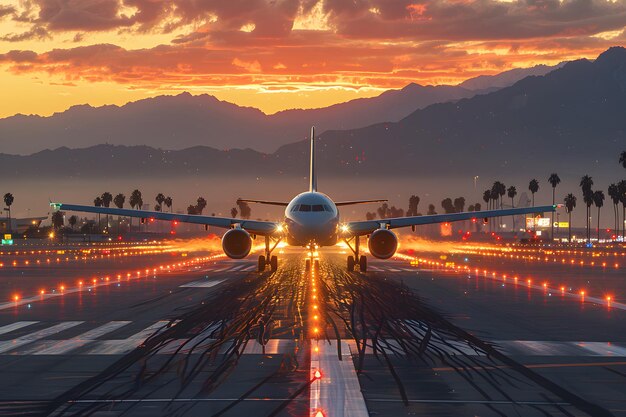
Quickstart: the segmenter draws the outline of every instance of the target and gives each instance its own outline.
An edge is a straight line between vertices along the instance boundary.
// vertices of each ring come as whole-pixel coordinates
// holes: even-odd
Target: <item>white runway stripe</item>
[[[311,340],[311,379],[317,370],[322,371],[322,377],[311,384],[310,395],[310,416],[315,416],[319,411],[323,411],[325,415],[340,417],[368,417],[368,413],[353,362],[349,346],[345,341],[341,341],[341,358],[338,357],[337,341],[333,340],[329,344],[325,341],[318,342]],[[315,346],[319,348],[319,352],[314,351]]]
[[[0,327],[0,335],[8,333],[28,326],[38,323],[38,321],[21,321],[19,322],[18,322],[7,325]]]
[[[149,337],[164,330],[169,321],[159,321],[125,339],[109,340],[103,340],[95,341],[89,349],[84,353],[89,354],[111,355],[120,354],[124,354],[134,349]]]
[[[34,346],[26,351],[25,354],[44,355],[57,355],[66,354],[72,351],[88,344],[103,336],[131,323],[131,321],[112,321],[74,337],[66,340],[54,340],[38,342],[36,347]]]
[[[591,352],[592,356],[609,356],[626,357],[626,347],[618,346],[612,343],[604,342],[579,342],[575,344],[580,348],[586,351]]]
[[[374,266],[370,266],[369,265],[368,270],[379,272],[383,270],[382,269]]]
[[[256,269],[257,267],[255,265],[251,265],[253,266],[250,266],[246,268],[241,270],[240,272],[250,272]]]
[[[194,288],[192,287],[199,288],[197,287],[207,288],[212,287],[221,283],[225,281],[226,280],[211,280],[203,279],[201,280],[200,280],[180,285],[180,287],[187,288]]]
[[[12,340],[0,342],[0,354],[7,352],[22,346],[58,333],[83,323],[83,321],[70,321],[64,322],[58,324],[20,337]]]
[[[392,272],[401,272],[401,270],[399,269],[391,268],[387,268],[387,271]]]

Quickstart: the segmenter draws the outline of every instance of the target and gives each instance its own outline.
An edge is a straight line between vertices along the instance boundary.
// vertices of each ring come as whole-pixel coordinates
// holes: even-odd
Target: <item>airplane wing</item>
[[[362,204],[371,203],[386,202],[389,200],[385,199],[376,199],[372,200],[360,200],[348,201],[336,202],[335,204],[337,207],[351,205]]]
[[[241,202],[248,203],[255,203],[269,205],[283,206],[286,207],[290,203],[286,202],[270,201],[264,200],[244,199],[239,199],[238,198],[237,203]]]
[[[218,217],[198,215],[190,215],[169,213],[165,212],[149,211],[100,207],[59,203],[49,203],[54,211],[62,210],[104,214],[121,216],[163,220],[205,225],[228,229],[237,224],[250,233],[262,236],[271,235],[278,232],[279,223],[266,221],[261,221]]]
[[[391,218],[377,220],[348,222],[346,225],[348,233],[356,236],[369,234],[378,229],[384,226],[390,229],[404,227],[421,225],[439,223],[443,223],[474,219],[483,219],[487,218],[548,212],[556,211],[557,205],[531,207],[482,211],[418,216]]]

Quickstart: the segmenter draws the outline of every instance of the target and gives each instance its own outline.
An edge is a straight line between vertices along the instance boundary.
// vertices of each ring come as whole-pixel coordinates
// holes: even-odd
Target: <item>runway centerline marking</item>
[[[354,366],[348,342],[341,341],[342,360],[338,357],[337,341],[333,340],[329,342],[311,340],[311,353],[316,347],[320,350],[312,354],[311,365],[311,376],[313,380],[315,372],[319,370],[322,376],[312,383],[310,393],[310,415],[314,416],[319,411],[324,411],[327,415],[335,417],[365,417],[369,415]]]

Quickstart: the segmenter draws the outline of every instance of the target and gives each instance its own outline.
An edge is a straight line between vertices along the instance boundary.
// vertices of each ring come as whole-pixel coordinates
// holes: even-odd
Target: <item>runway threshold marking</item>
[[[58,324],[20,337],[12,340],[4,341],[0,341],[0,353],[4,353],[22,346],[44,338],[84,323],[84,321],[69,321],[67,322],[63,322]]]
[[[165,320],[161,320],[132,335],[125,339],[103,340],[99,341],[92,346],[85,354],[94,355],[109,355],[124,354],[136,348],[148,338],[154,334],[164,330],[169,321]]]
[[[214,280],[210,281],[205,278],[200,280],[180,285],[180,287],[185,288],[209,288],[217,285],[225,281],[224,279],[220,280]]]
[[[20,321],[15,323],[14,323],[0,327],[0,335],[5,334],[34,324],[39,323],[38,321]]]
[[[365,417],[369,415],[354,366],[348,342],[341,341],[341,358],[338,357],[337,341],[319,341],[311,340],[311,350],[312,354],[311,365],[311,379],[315,378],[315,372],[319,370],[322,378],[315,379],[310,389],[310,415],[315,416],[320,410],[326,415],[336,417]],[[317,346],[318,352],[314,351]]]
[[[106,334],[110,333],[132,323],[131,321],[112,321],[66,340],[40,341],[37,346],[34,346],[27,350],[24,354],[43,355],[57,355],[66,354],[72,351],[95,341]]]

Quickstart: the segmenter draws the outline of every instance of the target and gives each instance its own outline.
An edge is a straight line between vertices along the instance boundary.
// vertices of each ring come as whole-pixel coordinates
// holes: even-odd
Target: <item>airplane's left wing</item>
[[[443,223],[474,219],[483,219],[495,217],[529,214],[556,211],[557,205],[556,205],[522,208],[518,208],[472,212],[468,212],[445,214],[405,217],[391,218],[376,220],[361,221],[349,222],[345,225],[348,233],[356,236],[369,234],[382,227],[390,229],[404,227],[439,223]]]
[[[279,227],[279,223],[266,221],[261,221],[219,217],[196,215],[189,215],[152,211],[148,211],[90,206],[59,203],[50,203],[51,207],[56,211],[61,210],[104,214],[149,219],[153,219],[205,225],[228,229],[238,225],[250,233],[262,236],[271,235],[277,232]]]

